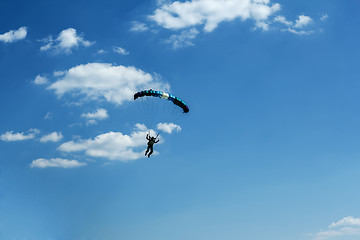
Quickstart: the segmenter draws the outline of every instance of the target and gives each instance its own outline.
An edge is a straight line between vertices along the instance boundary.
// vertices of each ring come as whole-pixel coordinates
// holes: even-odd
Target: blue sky
[[[358,191],[360,164],[359,68],[358,63],[360,34],[359,30],[358,1],[195,0],[174,2],[170,0],[136,1],[22,1],[1,1],[0,8],[0,110],[0,239],[23,240],[59,240],[63,239],[106,240],[122,239],[141,240],[185,239],[318,240],[354,240],[360,238],[360,195]],[[149,119],[132,96],[137,91],[150,88],[165,90],[181,98],[189,105],[190,111],[186,116],[167,121],[163,115]],[[150,158],[143,157],[146,146],[145,136],[150,128],[158,132],[157,123],[162,123],[161,142],[155,145],[155,154]]]

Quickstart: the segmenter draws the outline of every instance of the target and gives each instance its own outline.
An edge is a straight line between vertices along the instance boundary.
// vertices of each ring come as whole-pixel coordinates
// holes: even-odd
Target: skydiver
[[[151,137],[148,133],[146,137],[146,138],[148,141],[147,146],[148,144],[147,149],[145,153],[145,156],[148,156],[149,159],[150,156],[153,152],[153,146],[154,144],[159,142],[159,138],[156,142],[156,138],[158,137]],[[150,152],[148,151],[150,150]],[[149,155],[148,153],[149,152]]]

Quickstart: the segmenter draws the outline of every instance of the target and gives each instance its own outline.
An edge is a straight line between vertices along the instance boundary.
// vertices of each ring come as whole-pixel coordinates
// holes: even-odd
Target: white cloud
[[[270,0],[194,0],[190,1],[182,2],[177,1],[170,3],[165,3],[155,10],[153,15],[149,16],[149,18],[161,26],[168,29],[181,29],[200,25],[204,25],[204,30],[207,32],[212,32],[221,22],[232,21],[239,18],[244,21],[244,20],[251,19],[258,23],[260,22],[265,23],[271,15],[280,10],[280,4],[276,3],[271,5]]]
[[[58,150],[69,153],[74,152],[78,152],[83,151],[87,155],[93,157],[100,157],[105,158],[111,160],[118,160],[126,162],[126,161],[140,159],[138,158],[144,157],[144,150],[147,145],[146,135],[147,133],[147,129],[135,129],[129,136],[120,132],[110,132],[98,135],[93,139],[80,140],[65,142],[59,146]]]
[[[340,236],[360,236],[360,228],[344,227],[345,228],[341,228],[338,230],[330,230],[318,232],[315,236],[314,240],[324,240],[329,239]]]
[[[135,125],[135,129],[142,131],[147,131],[147,126],[146,128],[145,124],[136,123]]]
[[[97,109],[95,112],[85,113],[81,114],[81,117],[87,119],[87,124],[90,125],[97,124],[97,121],[95,120],[103,120],[108,118],[109,116],[106,109],[100,108],[101,109]]]
[[[101,109],[97,109],[96,112],[85,113],[81,114],[81,117],[89,119],[96,119],[100,120],[107,119],[109,116],[106,109],[100,108]]]
[[[331,223],[329,226],[330,228],[342,226],[348,226],[355,225],[360,226],[360,218],[355,218],[351,216],[347,217],[346,217],[336,222]]]
[[[182,31],[180,34],[174,34],[170,36],[168,40],[166,40],[166,42],[171,43],[175,49],[182,47],[195,45],[190,41],[192,40],[197,36],[199,32],[194,28],[190,28],[192,29]]]
[[[113,47],[113,51],[116,53],[120,54],[121,55],[128,55],[129,53],[130,52],[125,49],[120,47]]]
[[[359,218],[355,218],[350,216],[351,217],[346,217],[336,222],[332,223],[328,226],[328,230],[318,232],[318,233],[314,234],[314,240],[324,240],[333,238],[341,236],[360,236],[360,220]]]
[[[25,27],[21,27],[17,30],[11,30],[3,34],[0,34],[0,42],[3,41],[1,42],[11,43],[26,38],[27,32],[27,28]]]
[[[279,30],[278,26],[273,27],[274,23],[280,23],[286,25],[287,29],[281,29],[281,31],[287,31],[298,35],[302,35],[314,33],[314,30],[304,30],[303,28],[309,26],[313,21],[311,17],[304,15],[300,15],[295,21],[289,21],[283,16],[277,14],[281,9],[281,5],[271,0],[187,0],[183,1],[165,0],[158,0],[158,6],[151,15],[148,16],[148,19],[163,28],[171,30],[183,30],[180,34],[173,34],[166,42],[173,44],[174,48],[194,45],[191,40],[195,38],[199,32],[190,35],[192,29],[197,30],[200,26],[206,32],[211,32],[224,22],[230,22],[239,19],[243,21],[249,20],[254,22],[253,30],[260,30],[264,31],[275,30]],[[327,16],[325,13],[321,19],[325,20]]]
[[[62,133],[60,132],[54,132],[52,133],[51,133],[47,135],[45,135],[40,138],[40,142],[44,143],[47,142],[56,142],[60,141],[63,137]]]
[[[40,75],[37,75],[34,81],[33,82],[34,84],[39,85],[47,84],[49,82],[47,78]]]
[[[299,35],[308,35],[314,33],[314,31],[310,30],[309,31],[301,30],[296,30],[292,28],[288,28],[286,31]]]
[[[268,23],[264,21],[260,21],[256,22],[254,29],[254,30],[258,29],[262,29],[264,31],[268,31],[269,29],[269,23]]]
[[[1,135],[0,138],[3,141],[22,141],[26,140],[33,139],[37,136],[36,135],[40,133],[41,132],[37,129],[31,129],[25,133],[22,132],[18,133],[14,133],[13,131],[9,131]]]
[[[279,22],[288,26],[292,26],[293,24],[293,22],[286,20],[287,19],[283,16],[279,16],[281,15],[277,16],[274,18],[275,23],[276,22]]]
[[[137,32],[143,32],[148,30],[149,29],[146,25],[146,24],[135,21],[133,22],[132,23],[132,28],[131,26],[130,31]]]
[[[47,88],[53,90],[54,90],[59,97],[67,93],[71,93],[83,96],[85,100],[104,100],[119,105],[123,104],[124,102],[133,100],[133,94],[140,89],[152,88],[162,90],[166,90],[169,86],[160,82],[150,74],[134,67],[116,66],[104,63],[90,63],[83,65],[79,65],[70,69],[60,78],[54,83]]]
[[[41,52],[42,51],[46,51],[52,48],[52,44],[53,40],[52,37],[50,37],[46,40],[43,41],[48,42],[46,45],[40,47]]]
[[[167,133],[170,134],[174,131],[178,132],[181,131],[181,127],[179,125],[172,123],[160,123],[158,124],[157,125],[157,129],[159,129],[159,130]]]
[[[49,159],[40,158],[38,159],[33,161],[30,165],[32,168],[46,168],[50,167],[65,168],[72,168],[79,167],[87,165],[86,163],[83,163],[76,160],[71,160],[59,158],[55,158]]]
[[[308,16],[302,15],[301,14],[295,22],[294,27],[297,28],[302,28],[308,25],[312,22],[312,19]]]
[[[314,33],[314,30],[305,30],[303,29],[310,25],[313,21],[311,17],[303,15],[300,15],[294,22],[290,21],[289,21],[283,16],[278,16],[274,18],[274,22],[277,22],[286,25],[287,27],[286,29],[282,29],[282,31],[286,31],[299,35],[308,35]]]
[[[116,160],[125,162],[138,159],[144,157],[144,152],[146,148],[147,144],[146,135],[150,132],[152,133],[156,131],[147,128],[144,124],[136,123],[134,129],[131,134],[127,135],[120,132],[110,132],[99,135],[92,139],[84,139],[78,138],[75,140],[69,141],[62,144],[57,149],[66,153],[80,152],[84,152],[88,156],[98,158],[104,158],[110,160]],[[174,130],[179,131],[177,124],[175,127],[170,124],[164,123],[164,127],[168,125],[168,129],[171,129],[170,132]],[[162,138],[159,144],[164,142]]]
[[[76,29],[72,28],[68,28],[60,32],[57,38],[54,40],[50,37],[44,41],[47,43],[39,49],[42,51],[53,50],[57,53],[64,53],[69,54],[73,51],[71,50],[80,46],[88,47],[92,45],[94,43],[84,39],[81,35],[77,35]]]

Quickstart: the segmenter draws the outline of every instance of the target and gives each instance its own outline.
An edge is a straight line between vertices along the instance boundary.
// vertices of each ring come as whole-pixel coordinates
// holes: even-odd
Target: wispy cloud
[[[0,42],[10,43],[21,40],[26,38],[27,34],[27,28],[25,27],[21,27],[17,30],[11,30],[3,34],[0,34]]]
[[[306,35],[314,33],[315,31],[311,29],[306,28],[313,23],[313,19],[311,17],[304,15],[299,15],[297,19],[295,21],[291,21],[287,20],[284,16],[278,16],[274,18],[274,22],[277,22],[285,25],[288,28],[283,28],[282,31],[286,31],[299,35]]]
[[[292,26],[293,24],[293,22],[286,20],[287,19],[283,16],[277,16],[274,18],[274,22],[278,22],[283,24],[287,26]]]
[[[53,115],[51,112],[47,112],[44,118],[45,120],[49,120],[52,119]]]
[[[319,231],[318,233],[314,234],[314,240],[323,240],[330,239],[341,236],[360,236],[360,218],[355,218],[351,216],[342,219],[336,222],[331,223],[328,227],[328,229],[323,231]]]
[[[80,162],[76,160],[71,160],[59,158],[55,158],[49,159],[39,158],[39,159],[32,161],[31,165],[30,163],[31,168],[51,168],[49,167],[56,168],[73,168],[85,166],[88,164],[81,162]]]
[[[72,93],[83,96],[83,100],[105,100],[116,105],[120,105],[127,101],[132,101],[134,92],[135,92],[139,89],[154,88],[161,90],[162,89],[166,89],[170,86],[161,82],[150,74],[134,67],[116,66],[104,63],[91,63],[83,65],[79,65],[70,69],[59,79],[47,88],[51,90],[54,90],[59,97],[67,93]]]
[[[34,81],[33,82],[34,84],[39,85],[47,84],[49,81],[47,78],[40,75],[37,75]]]
[[[49,38],[42,40],[46,42],[46,44],[41,47],[40,50],[43,51],[53,50],[56,53],[63,53],[70,54],[74,48],[78,48],[80,46],[88,47],[95,43],[84,39],[82,35],[78,35],[76,29],[72,28],[68,28],[60,32],[56,39],[54,39],[50,36]]]
[[[170,36],[168,40],[166,40],[166,42],[171,43],[173,47],[175,49],[187,46],[193,46],[192,40],[197,36],[199,32],[194,28],[190,28],[192,29],[182,31],[180,34],[174,34]]]
[[[60,77],[64,75],[65,75],[66,71],[57,71],[53,72],[53,75],[56,77]]]
[[[97,54],[104,54],[108,52],[102,49],[101,49],[97,51]]]
[[[276,30],[287,31],[299,35],[312,34],[316,30],[303,29],[312,23],[313,19],[305,15],[299,15],[297,20],[289,21],[283,16],[279,15],[281,9],[281,5],[271,0],[195,0],[181,1],[167,0],[165,1],[158,1],[158,6],[153,13],[148,16],[148,20],[153,24],[148,24],[153,28],[154,24],[164,29],[175,31],[182,31],[171,35],[166,42],[172,44],[174,49],[194,45],[192,40],[196,38],[202,30],[205,32],[213,32],[221,23],[230,22],[237,20],[254,22],[252,30],[258,30],[265,31]],[[285,24],[287,28],[279,28],[275,23]],[[322,19],[326,18],[324,14]]]
[[[295,20],[295,22],[294,27],[297,28],[302,28],[308,25],[313,21],[309,16],[301,15]]]
[[[60,141],[63,137],[62,133],[60,132],[53,132],[47,135],[45,135],[40,138],[40,142],[44,143],[47,142],[56,142]]]
[[[140,22],[134,21],[132,23],[131,29],[130,27],[130,31],[137,32],[143,32],[148,30],[149,29],[146,25],[146,24]]]
[[[14,133],[13,131],[9,131],[1,135],[0,134],[0,139],[3,141],[22,141],[26,140],[33,139],[37,136],[36,135],[40,133],[41,132],[37,129],[31,129],[26,132],[27,133],[22,132]]]
[[[312,30],[304,31],[306,30],[298,30],[291,28],[289,28],[283,31],[287,31],[298,35],[308,35],[314,33],[314,31]]]
[[[108,118],[109,116],[106,109],[100,108],[93,112],[85,113],[81,114],[81,117],[87,119],[87,124],[89,125],[98,123],[97,122],[97,120],[103,120]]]
[[[328,14],[324,13],[320,18],[321,21],[326,21],[328,18]]]
[[[121,47],[113,47],[113,51],[116,53],[117,53],[121,55],[128,55],[129,53],[130,52],[125,49]]]

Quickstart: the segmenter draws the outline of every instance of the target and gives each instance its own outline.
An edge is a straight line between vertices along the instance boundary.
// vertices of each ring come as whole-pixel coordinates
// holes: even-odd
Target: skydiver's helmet
[[[155,137],[151,137],[151,140],[155,141],[156,138]]]

